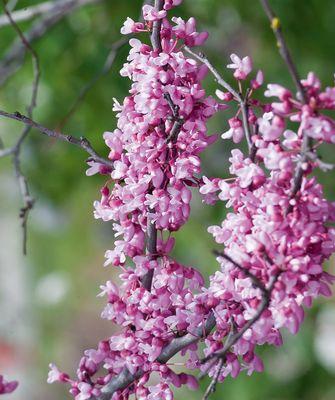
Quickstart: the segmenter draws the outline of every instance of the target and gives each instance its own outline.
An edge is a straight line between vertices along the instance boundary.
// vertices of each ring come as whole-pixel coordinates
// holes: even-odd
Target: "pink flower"
[[[262,135],[264,140],[267,141],[274,141],[280,137],[283,132],[284,128],[284,123],[283,119],[277,116],[275,116],[271,111],[270,113],[266,113],[262,116],[263,117],[258,119],[259,131]]]
[[[11,393],[17,388],[18,384],[18,382],[16,381],[6,381],[3,376],[3,375],[0,374],[0,395],[3,394],[7,394]]]
[[[244,131],[243,127],[242,122],[239,118],[235,117],[228,120],[228,121],[230,128],[227,132],[224,133],[220,136],[224,139],[230,139],[232,138],[234,143],[238,143],[243,139],[244,135]]]
[[[217,89],[215,92],[216,95],[220,100],[225,101],[231,101],[233,99],[233,95],[229,92],[222,92],[221,90]]]
[[[121,34],[127,35],[132,33],[139,32],[144,30],[144,24],[139,22],[135,22],[135,21],[128,17],[124,23],[122,28],[121,29]]]
[[[68,382],[69,380],[69,376],[58,369],[56,365],[51,363],[50,365],[49,363],[50,372],[49,370],[47,382],[50,384],[57,381],[60,382]]]
[[[262,85],[264,81],[264,76],[262,70],[259,70],[256,75],[255,79],[252,80],[251,83],[252,88],[255,90],[262,86]]]
[[[292,95],[290,91],[282,86],[278,84],[268,84],[267,87],[267,89],[264,94],[267,97],[277,97],[282,101],[284,101],[292,97]]]
[[[218,179],[209,179],[205,176],[203,176],[202,179],[204,184],[200,186],[199,192],[204,195],[217,192],[218,190]]]
[[[239,80],[245,80],[252,70],[253,67],[251,58],[248,56],[244,57],[243,59],[239,58],[236,54],[232,54],[230,57],[233,63],[227,65],[228,68],[235,69],[234,73],[234,77]]]
[[[183,0],[165,0],[164,8],[165,10],[169,10],[174,7],[175,7],[181,4]]]
[[[194,18],[190,18],[186,23],[182,18],[173,17],[172,20],[176,25],[173,30],[177,38],[184,40],[185,44],[190,47],[202,45],[208,38],[208,32],[202,32],[200,33],[196,32],[196,21]]]
[[[144,20],[149,21],[154,21],[159,20],[165,18],[167,14],[165,10],[158,11],[152,6],[147,4],[142,7],[143,15]]]

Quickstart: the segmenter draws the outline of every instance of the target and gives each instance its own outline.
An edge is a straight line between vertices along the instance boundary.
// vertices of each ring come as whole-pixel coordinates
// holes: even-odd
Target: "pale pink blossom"
[[[143,15],[144,20],[149,21],[154,21],[159,20],[165,18],[167,14],[165,10],[158,11],[152,6],[147,4],[142,7]]]
[[[235,69],[234,73],[234,77],[239,80],[245,80],[252,70],[253,66],[251,58],[247,56],[243,58],[242,59],[235,54],[232,54],[230,57],[232,61],[232,63],[227,65],[227,68]]]

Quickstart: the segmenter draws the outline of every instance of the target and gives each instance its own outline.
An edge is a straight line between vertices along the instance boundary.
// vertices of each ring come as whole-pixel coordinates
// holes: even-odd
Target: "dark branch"
[[[155,222],[150,220],[149,216],[148,214],[147,229],[147,233],[146,237],[147,241],[147,253],[151,259],[157,258],[157,230],[155,226]],[[151,43],[154,50],[162,51],[161,42],[161,20],[159,21],[155,21],[153,25],[153,30],[151,36]],[[142,283],[145,288],[150,291],[151,289],[154,272],[152,268],[142,279]],[[162,11],[164,4],[164,0],[155,0],[155,7],[157,11]]]
[[[60,0],[56,1],[49,1],[28,7],[15,11],[11,13],[13,21],[17,23],[25,21],[30,20],[38,16],[45,14],[50,14],[59,11],[61,7],[66,7],[69,3],[73,3],[75,0]],[[6,14],[0,15],[0,28],[11,24]],[[77,5],[81,6],[95,2],[95,0],[76,0]]]
[[[260,0],[264,10],[269,20],[278,44],[279,51],[285,63],[295,85],[298,93],[299,100],[306,104],[308,103],[308,99],[300,78],[297,69],[285,40],[282,30],[280,19],[277,17],[272,9],[268,0]],[[304,170],[303,166],[308,160],[308,156],[312,143],[311,139],[306,135],[304,135],[300,156],[295,173],[291,190],[290,199],[293,199],[300,190],[305,171]],[[290,203],[286,211],[286,216],[293,210],[293,206]]]
[[[46,32],[52,28],[56,24],[64,17],[83,5],[101,2],[103,0],[68,0],[66,1],[59,1],[55,2],[55,6],[52,12],[48,12],[35,22],[32,26],[24,35],[26,39],[30,44],[44,36]],[[23,64],[27,50],[21,40],[15,40],[0,63],[0,85],[3,85]]]
[[[162,20],[157,20],[159,21],[154,21],[152,31],[151,37],[151,41],[153,48],[153,50],[158,52],[158,53],[162,52],[162,47],[160,35],[162,23]],[[157,11],[161,11],[163,8],[164,4],[164,0],[155,0],[155,1],[154,5]]]
[[[84,85],[79,94],[72,105],[70,109],[63,118],[59,124],[59,128],[62,129],[68,121],[74,114],[78,109],[80,105],[85,98],[88,93],[94,86],[99,80],[109,73],[113,65],[117,55],[120,49],[129,42],[129,34],[125,37],[121,38],[114,43],[113,43],[102,68],[86,85]],[[153,0],[144,0],[143,4],[151,4]],[[143,22],[142,9],[138,20]]]
[[[21,225],[23,230],[23,254],[27,254],[27,223],[30,211],[33,207],[34,201],[30,194],[29,187],[27,179],[23,173],[21,167],[21,161],[20,157],[22,144],[30,133],[31,127],[26,125],[12,151],[13,163],[17,179],[19,183],[19,187],[23,203],[23,206],[20,210]],[[37,54],[28,41],[12,17],[11,13],[6,5],[5,0],[3,0],[3,5],[5,13],[9,21],[16,32],[26,50],[31,53],[33,65],[33,79],[31,100],[27,110],[29,118],[32,118],[34,108],[36,107],[38,90],[40,78],[40,72],[39,59]]]
[[[222,252],[214,251],[214,253],[216,256],[224,258],[226,260],[231,263],[237,268],[244,273],[244,275],[248,278],[250,278],[254,286],[258,288],[263,292],[266,292],[266,288],[262,282],[253,274],[247,269],[243,267],[229,256],[226,254]]]
[[[166,143],[171,143],[169,142],[175,143],[178,137],[178,135],[182,127],[184,122],[184,118],[180,116],[179,111],[179,106],[175,105],[172,100],[170,95],[166,92],[164,95],[165,100],[166,100],[170,107],[172,112],[172,116],[171,119],[174,123],[169,134],[169,135],[166,140]]]
[[[268,287],[263,292],[261,301],[259,305],[253,318],[248,321],[240,330],[233,334],[229,335],[224,346],[222,350],[211,354],[201,360],[202,364],[204,364],[214,359],[215,360],[225,357],[232,346],[242,337],[245,332],[259,320],[263,313],[268,307],[270,303],[271,297],[272,292],[275,284],[276,283],[281,272],[278,268],[278,272],[271,277]],[[214,365],[216,361],[208,367],[210,368]]]
[[[215,326],[215,316],[211,313],[208,317],[205,323],[198,327],[196,331],[193,333],[186,334],[185,336],[173,339],[169,344],[165,346],[156,361],[163,364],[165,363],[175,355],[192,344],[196,343],[209,334]],[[112,379],[102,390],[102,394],[93,400],[110,400],[113,394],[119,390],[123,390],[131,384],[141,378],[145,374],[141,369],[134,374],[131,374],[126,367],[120,374]]]
[[[282,30],[280,19],[277,17],[272,9],[268,0],[260,0],[266,14],[270,22],[273,31],[277,41],[277,45],[280,53],[285,62],[289,72],[295,84],[297,90],[299,94],[300,100],[306,103],[307,99],[306,94],[302,85],[299,76],[297,69],[285,40]]]
[[[44,135],[51,137],[64,142],[67,142],[80,148],[90,155],[90,159],[96,162],[104,165],[110,168],[113,168],[113,162],[100,156],[93,148],[88,140],[84,137],[77,138],[71,135],[64,134],[46,127],[34,121],[28,117],[16,112],[12,114],[4,111],[0,110],[0,115],[7,118],[18,121],[33,128],[34,128]],[[0,157],[4,156],[3,155],[0,150]],[[5,153],[8,154],[8,149]]]

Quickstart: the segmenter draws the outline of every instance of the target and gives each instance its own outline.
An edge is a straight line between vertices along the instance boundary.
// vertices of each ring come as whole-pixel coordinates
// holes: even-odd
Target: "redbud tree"
[[[280,23],[266,0],[261,1],[268,16],[282,55],[295,85],[294,91],[275,83],[264,84],[263,70],[255,71],[251,57],[232,54],[231,61],[222,75],[196,47],[203,46],[208,36],[208,32],[198,32],[194,18],[168,17],[171,9],[176,13],[183,0],[157,0],[152,4],[144,4],[140,22],[127,18],[121,30],[122,34],[131,36],[129,54],[120,74],[131,81],[129,95],[120,103],[115,100],[113,109],[117,116],[117,128],[104,133],[103,138],[109,150],[107,161],[91,151],[87,175],[101,174],[106,176],[100,199],[94,203],[94,217],[112,224],[116,239],[113,248],[106,251],[106,265],[118,270],[121,285],[108,280],[99,293],[107,299],[101,316],[118,326],[119,333],[101,340],[95,349],[86,350],[78,366],[76,376],[62,372],[51,363],[48,383],[58,381],[69,385],[71,395],[77,400],[123,400],[132,397],[140,400],[173,399],[173,387],[187,386],[196,391],[200,377],[209,375],[211,382],[204,396],[208,398],[218,384],[230,375],[234,378],[244,371],[249,375],[264,368],[257,351],[260,345],[282,346],[282,327],[296,335],[304,319],[304,308],[311,306],[315,298],[332,295],[330,287],[335,278],[323,269],[323,264],[334,252],[335,229],[331,225],[335,219],[335,204],[327,201],[313,171],[318,168],[326,170],[331,167],[318,158],[318,147],[324,143],[335,144],[335,122],[326,111],[335,109],[335,87],[324,88],[313,71],[304,79],[300,79],[282,34]],[[217,270],[209,279],[209,286],[195,266],[186,266],[171,257],[174,241],[173,233],[181,229],[189,220],[192,192],[200,191],[205,208],[223,201],[228,210],[225,219],[207,229],[216,242]],[[200,155],[222,138],[236,144],[229,159],[230,178],[203,176]],[[228,120],[229,129],[219,137],[207,133],[207,120],[227,107],[235,111],[235,116]],[[208,96],[201,83],[207,75],[212,75],[217,83],[216,97]],[[43,131],[29,116],[1,113]],[[186,372],[176,373],[171,358],[178,354],[182,357]],[[16,382],[6,382],[0,375],[0,394],[15,390]],[[80,138],[77,144],[87,151],[92,148]],[[231,86],[223,77],[233,74],[235,84]],[[247,153],[238,145],[246,140]],[[149,35],[150,45],[139,39]]]

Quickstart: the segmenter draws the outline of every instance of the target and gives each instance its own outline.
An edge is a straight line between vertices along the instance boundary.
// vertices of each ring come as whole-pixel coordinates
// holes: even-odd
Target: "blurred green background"
[[[32,132],[23,150],[23,169],[29,179],[32,194],[37,200],[29,221],[28,256],[24,257],[21,249],[22,233],[19,225],[18,212],[21,203],[10,159],[0,159],[0,371],[21,380],[20,388],[12,396],[13,400],[68,399],[65,386],[46,384],[48,362],[54,361],[61,369],[73,374],[84,348],[94,348],[99,340],[112,334],[115,327],[98,317],[105,300],[96,297],[100,284],[116,276],[112,268],[103,269],[104,251],[113,245],[111,225],[93,219],[92,204],[104,182],[103,176],[85,177],[86,156],[79,150]],[[32,44],[40,56],[42,75],[35,119],[49,127],[58,127],[85,84],[100,71],[111,46],[120,36],[120,27],[127,16],[137,19],[141,4],[141,0],[105,0],[97,4],[85,6],[69,15],[51,29],[44,37]],[[295,337],[287,335],[285,344],[281,349],[260,348],[265,364],[265,372],[248,377],[242,374],[235,380],[229,379],[219,387],[212,399],[247,400],[335,400],[335,308],[334,299],[319,301],[309,312],[301,332]],[[277,82],[292,87],[288,74],[276,49],[274,38],[258,1],[234,0],[184,0],[183,6],[172,12],[184,17],[196,16],[200,30],[208,30],[211,34],[204,51],[229,81],[231,73],[224,69],[232,52],[253,56],[255,67],[264,69],[266,82]],[[302,77],[313,69],[327,86],[333,83],[335,66],[335,0],[272,0],[272,4],[282,21],[287,39]],[[129,50],[126,46],[121,49],[110,73],[97,82],[75,113],[62,129],[67,133],[86,136],[102,154],[107,154],[102,138],[103,131],[115,129],[115,118],[112,109],[112,97],[121,100],[127,93],[129,82],[118,74]],[[215,244],[207,231],[207,226],[220,223],[226,210],[221,206],[205,206],[195,193],[191,220],[177,235],[175,255],[181,262],[198,267],[207,276],[218,268],[211,251]],[[27,54],[23,67],[0,88],[0,109],[24,111],[30,97],[32,77],[31,59]],[[226,176],[230,145],[221,141],[202,156],[205,173],[210,176]],[[6,146],[13,144],[20,131],[19,124],[1,118],[0,135]],[[9,25],[0,29],[0,61],[16,36]],[[209,133],[220,133],[227,130],[227,113],[216,116],[209,125]],[[335,200],[334,173],[319,173],[329,199]],[[202,394],[179,389],[175,398],[200,399]],[[331,145],[321,150],[326,161],[334,161]],[[207,92],[214,93],[216,86],[211,76],[206,79]],[[18,1],[17,8],[34,5],[39,1]],[[23,30],[29,29],[36,20],[19,24]],[[330,271],[335,271],[334,259],[328,265]]]

